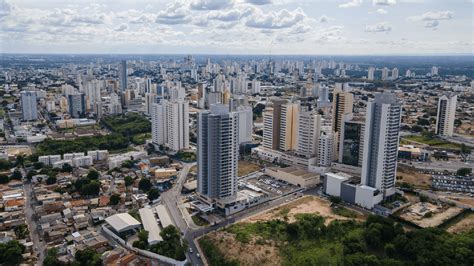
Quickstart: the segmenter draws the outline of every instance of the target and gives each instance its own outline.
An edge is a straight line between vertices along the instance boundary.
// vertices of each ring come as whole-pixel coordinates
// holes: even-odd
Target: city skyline
[[[57,53],[98,54],[102,53],[123,54],[242,54],[287,55],[296,54],[319,55],[356,55],[377,54],[381,55],[472,54],[473,43],[468,33],[472,20],[472,1],[430,1],[412,0],[408,1],[382,0],[365,1],[357,0],[326,1],[246,0],[223,1],[219,0],[159,1],[117,1],[113,4],[109,1],[70,1],[66,3],[55,1],[43,1],[39,3],[32,1],[1,1],[0,2],[0,35],[3,41],[0,53]]]

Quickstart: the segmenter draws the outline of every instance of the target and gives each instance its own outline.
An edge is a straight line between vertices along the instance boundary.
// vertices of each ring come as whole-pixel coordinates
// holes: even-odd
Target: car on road
[[[189,252],[192,253],[193,253],[193,249],[191,248],[189,248]]]
[[[200,254],[198,253],[196,254],[197,258],[201,258]]]

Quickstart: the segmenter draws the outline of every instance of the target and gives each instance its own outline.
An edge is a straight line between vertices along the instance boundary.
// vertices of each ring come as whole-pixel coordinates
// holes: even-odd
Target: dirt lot
[[[264,221],[279,218],[287,217],[289,222],[295,221],[295,215],[305,213],[316,213],[326,218],[326,224],[327,224],[334,220],[345,220],[352,219],[346,217],[334,214],[330,206],[332,204],[328,201],[314,196],[306,196],[292,202],[280,206],[263,213],[250,217],[246,219],[247,222],[251,222]],[[358,216],[355,218],[358,220],[364,220],[365,216],[361,213],[357,212]]]
[[[459,214],[463,210],[459,207],[439,206],[428,202],[422,203],[421,202],[412,205],[404,210],[400,217],[405,220],[413,223],[423,228],[431,227],[435,227],[441,225],[447,220]]]
[[[398,176],[396,177],[402,177],[402,179],[398,179],[397,182],[402,183],[400,182],[405,182],[411,184],[416,187],[421,188],[429,189],[431,185],[431,176],[427,174],[420,173],[417,171],[413,169],[411,169],[405,166],[398,166],[396,175]]]
[[[246,161],[242,161],[242,160],[238,162],[238,176],[244,176],[256,171],[258,171],[260,170],[260,166],[256,164]]]
[[[456,233],[467,232],[473,229],[474,227],[474,213],[469,213],[458,222],[454,224],[447,229],[448,232],[452,233]]]
[[[441,196],[440,197],[455,201],[456,201],[462,204],[470,206],[472,208],[474,208],[474,198],[470,197],[462,196],[443,196],[445,195]]]
[[[252,239],[249,243],[242,243],[236,240],[234,235],[224,231],[216,231],[207,235],[217,247],[222,254],[225,254],[226,259],[235,259],[239,261],[239,265],[258,265],[260,266],[281,265],[282,261],[281,256],[280,258],[278,247],[274,245],[271,241],[257,241],[257,238]]]

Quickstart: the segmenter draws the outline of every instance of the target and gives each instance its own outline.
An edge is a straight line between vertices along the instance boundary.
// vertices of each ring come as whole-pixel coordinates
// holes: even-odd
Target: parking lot
[[[277,180],[273,178],[266,175],[262,175],[254,178],[247,179],[241,183],[252,185],[256,187],[267,193],[272,197],[276,197],[284,195],[292,192],[300,188],[287,183],[288,182]]]

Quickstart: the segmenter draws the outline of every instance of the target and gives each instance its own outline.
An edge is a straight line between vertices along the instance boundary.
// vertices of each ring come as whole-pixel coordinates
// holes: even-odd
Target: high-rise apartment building
[[[338,88],[333,91],[333,117],[332,126],[334,132],[340,132],[342,125],[344,121],[344,116],[349,115],[347,114],[352,114],[353,110],[353,94],[349,92],[343,91]]]
[[[443,136],[451,136],[453,135],[455,115],[456,109],[457,99],[457,95],[452,95],[450,96],[444,95],[439,98],[438,105],[436,127],[435,134]]]
[[[276,98],[271,100],[271,104],[267,105],[263,113],[263,121],[264,125],[263,134],[263,146],[269,149],[278,150],[280,146],[280,136],[281,122],[280,124],[281,116],[281,106],[288,102],[285,100]]]
[[[339,147],[340,139],[340,133],[344,122],[345,116],[349,115],[353,113],[353,94],[349,92],[341,90],[340,88],[336,88],[333,93],[333,98],[332,129],[336,137],[336,143],[334,143],[335,147]],[[335,153],[336,159],[338,155],[338,150],[337,148]]]
[[[352,120],[352,116],[346,116],[346,121],[344,121],[343,126],[340,133],[339,154],[338,161],[343,164],[360,167],[362,165],[363,155],[363,147],[365,124],[361,121],[356,121]]]
[[[152,133],[152,140],[155,145],[163,145],[168,148],[173,152],[189,148],[189,102],[182,99],[177,99],[173,100],[161,100],[156,103],[151,103]]]
[[[319,134],[318,141],[318,148],[317,163],[319,166],[326,167],[330,166],[334,156],[334,146],[335,148],[334,142],[335,138],[334,135],[329,127],[322,129]]]
[[[309,110],[309,108],[305,106],[301,106],[298,116],[298,129],[297,146],[296,153],[307,158],[311,158],[317,156],[318,152],[319,137],[321,129],[321,115],[317,114],[314,110]]]
[[[398,148],[401,112],[402,106],[392,93],[384,92],[375,95],[375,100],[367,102],[367,108],[365,126],[364,143],[362,167],[361,184],[376,189],[381,192],[384,198],[395,193],[395,186]]]
[[[86,104],[85,95],[82,93],[74,93],[76,94],[72,94],[68,95],[68,100],[69,114],[74,118],[79,118],[85,115],[86,109]]]
[[[38,119],[37,100],[37,96],[35,91],[23,91],[22,90],[21,95],[22,118],[22,119],[26,121],[31,121],[36,120]]]
[[[286,151],[295,150],[297,146],[298,117],[299,107],[299,103],[286,103],[281,106],[280,123],[280,142],[279,149],[282,151]]]
[[[367,79],[370,80],[374,80],[375,76],[375,68],[373,67],[369,67],[368,70],[368,74]]]
[[[239,145],[238,114],[230,111],[228,105],[219,104],[211,105],[210,110],[203,111],[198,114],[198,186],[197,190],[200,195],[208,199],[215,200],[235,196],[237,192],[237,179],[238,159]]]
[[[399,72],[398,68],[393,68],[392,71],[391,79],[394,80],[398,79],[399,77]]]
[[[229,102],[230,110],[237,113],[239,118],[239,127],[238,125],[239,133],[239,144],[251,142],[252,141],[253,125],[253,114],[252,107],[248,105],[248,102],[245,96],[234,96],[234,98],[231,98]]]
[[[123,60],[122,62],[121,60],[119,72],[120,78],[120,89],[121,91],[125,91],[127,88],[127,64],[126,60]]]
[[[382,70],[381,77],[382,80],[384,81],[388,79],[389,75],[389,69],[386,67],[385,66]]]

